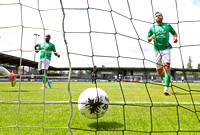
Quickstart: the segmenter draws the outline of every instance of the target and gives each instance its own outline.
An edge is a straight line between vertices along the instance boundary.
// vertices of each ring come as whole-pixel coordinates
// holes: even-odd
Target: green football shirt
[[[56,52],[55,45],[49,42],[49,43],[44,42],[46,43],[42,43],[38,46],[37,50],[41,50],[40,60],[41,59],[45,59],[45,49],[46,51],[46,59],[50,60],[51,61],[52,50],[54,52]]]
[[[154,34],[156,35],[156,39],[154,39],[154,49],[155,51],[162,50],[171,49],[172,47],[170,43],[169,42],[169,35],[170,37],[169,33],[171,33],[173,36],[175,33],[175,31],[171,25],[167,23],[163,23],[162,25],[153,25],[150,29],[148,33],[148,37],[150,37]]]

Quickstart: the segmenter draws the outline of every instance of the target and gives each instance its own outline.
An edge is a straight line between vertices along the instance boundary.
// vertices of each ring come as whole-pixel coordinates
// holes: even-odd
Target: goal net
[[[1,19],[0,24],[0,36],[1,54],[5,54],[20,58],[15,61],[4,62],[7,60],[0,59],[1,66],[11,65],[16,65],[18,71],[17,84],[14,88],[10,88],[7,82],[0,82],[0,134],[77,134],[96,134],[100,135],[113,134],[124,134],[128,135],[133,134],[198,134],[200,131],[200,99],[199,95],[200,89],[198,83],[188,83],[185,69],[188,68],[188,57],[193,58],[190,62],[190,68],[197,68],[199,60],[200,40],[199,35],[200,27],[200,3],[196,0],[59,0],[10,0],[0,2]],[[169,88],[170,96],[164,96],[163,92],[164,88],[160,78],[158,82],[150,81],[150,76],[148,68],[155,68],[155,64],[153,48],[153,44],[147,42],[147,35],[150,28],[155,24],[154,15],[157,11],[161,12],[164,17],[164,22],[170,23],[178,35],[178,43],[173,43],[173,36],[170,37],[169,41],[172,45],[171,54],[171,69],[180,69],[183,73],[186,83],[181,83],[171,82]],[[35,44],[44,43],[44,39],[47,34],[51,35],[51,42],[55,44],[56,50],[60,55],[60,58],[55,57],[52,53],[51,66],[61,70],[65,68],[70,68],[65,72],[67,76],[48,76],[49,79],[53,80],[51,89],[46,88],[40,89],[42,85],[41,79],[42,75],[37,74],[37,66],[24,67],[25,62],[23,58],[36,63],[40,60],[40,54],[35,52],[34,48]],[[108,95],[110,102],[108,111],[102,118],[96,119],[89,119],[84,117],[79,111],[77,107],[78,96],[89,87],[94,87],[103,89]],[[94,67],[95,64],[99,68],[118,68],[114,74],[121,74],[123,79],[116,82],[103,82],[97,81],[96,85],[89,82],[73,82],[71,79],[71,69],[80,67],[86,69]],[[122,74],[123,68],[142,68],[141,75],[136,75]],[[34,73],[34,77],[40,82],[25,82],[25,79],[31,78],[31,72]],[[112,74],[111,70],[106,76],[107,78]],[[58,79],[63,80],[63,82],[54,82]],[[0,75],[2,81],[5,76]]]

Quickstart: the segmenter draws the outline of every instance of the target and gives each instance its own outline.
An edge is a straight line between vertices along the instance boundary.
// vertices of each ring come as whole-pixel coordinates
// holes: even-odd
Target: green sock
[[[171,77],[171,73],[165,73],[165,86],[168,87],[169,87],[170,79]]]
[[[48,82],[48,80],[47,73],[45,73],[46,78],[46,82]]]
[[[45,72],[45,76],[43,76],[42,75],[43,83],[44,85],[47,81],[48,83],[47,72],[46,74]],[[46,80],[45,82],[45,77],[46,76]],[[43,75],[44,75],[44,74],[43,74]]]
[[[43,85],[45,82],[44,79],[45,81],[45,76],[42,76],[43,81]],[[44,74],[43,73],[43,75],[44,75]]]

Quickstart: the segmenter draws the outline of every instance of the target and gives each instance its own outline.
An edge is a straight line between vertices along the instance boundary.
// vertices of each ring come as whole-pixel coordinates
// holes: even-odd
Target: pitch
[[[163,95],[163,88],[162,84],[156,83],[135,83],[121,82],[121,88],[119,83],[109,82],[98,82],[97,84],[98,88],[104,89],[107,94],[108,94],[110,102],[109,109],[103,117],[98,119],[89,119],[83,116],[79,111],[77,105],[78,98],[81,92],[90,87],[95,87],[95,85],[90,82],[71,82],[70,89],[72,95],[73,111],[73,115],[70,123],[73,134],[81,134],[94,135],[95,133],[99,135],[119,135],[123,134],[128,135],[157,133],[162,134],[175,134],[178,132],[184,134],[198,134],[200,131],[200,124],[199,120],[200,114],[200,95],[199,91],[200,85],[199,83],[190,83],[188,88],[188,83],[174,83],[172,87],[170,87],[170,96]],[[69,101],[69,96],[67,86],[67,82],[52,82],[52,89],[40,90],[41,82],[18,82],[15,87],[11,87],[9,82],[1,82],[0,87],[0,134],[5,134],[14,135],[19,133],[20,135],[27,134],[33,134],[38,135],[43,134],[70,134],[68,128],[68,123],[71,111]]]

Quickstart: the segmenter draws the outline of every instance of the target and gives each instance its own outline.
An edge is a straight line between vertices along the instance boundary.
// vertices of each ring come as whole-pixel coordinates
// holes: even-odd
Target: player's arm
[[[156,36],[154,33],[153,35],[147,38],[147,41],[150,42],[157,37]]]
[[[156,36],[153,32],[152,29],[153,28],[151,28],[148,33],[147,40],[149,42],[150,42],[157,37]]]
[[[169,24],[169,31],[173,36],[173,42],[176,43],[178,42],[178,37],[177,39],[178,36],[176,32],[173,27]]]
[[[173,34],[173,42],[176,43],[178,42],[178,36],[176,32]]]
[[[34,48],[36,53],[40,52],[39,51],[38,49],[37,51],[37,47],[40,45],[38,44],[36,44]]]
[[[58,57],[59,59],[60,56],[61,55],[56,52],[54,52],[54,55]]]
[[[59,59],[60,55],[60,53],[59,55],[56,51],[55,45],[53,43],[52,50],[55,56],[57,56]]]

